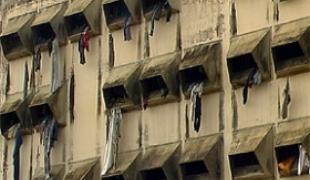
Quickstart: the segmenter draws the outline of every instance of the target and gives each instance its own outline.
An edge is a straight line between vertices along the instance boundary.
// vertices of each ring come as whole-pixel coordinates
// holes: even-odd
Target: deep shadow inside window
[[[115,104],[119,103],[123,103],[129,98],[124,87],[125,86],[119,85],[121,86],[117,86],[104,90],[104,96],[107,103],[108,107],[112,107]]]
[[[208,82],[208,78],[205,72],[203,67],[201,66],[196,66],[191,68],[185,69],[180,71],[181,80],[183,83],[183,90],[185,91],[189,90],[189,89],[193,84],[202,82],[206,83]]]
[[[17,114],[14,112],[9,112],[11,113],[4,114],[0,116],[1,132],[3,134],[9,130],[10,128],[20,122],[19,121]]]
[[[14,33],[6,36],[3,36],[1,39],[2,47],[5,54],[8,54],[12,52],[21,50],[23,47],[22,43],[19,37],[18,33]]]
[[[144,98],[146,98],[154,94],[160,94],[162,96],[166,95],[169,91],[166,84],[165,83],[162,77],[163,76],[157,76],[142,80],[143,92]]]
[[[283,68],[284,65],[285,67],[285,62],[290,61],[288,60],[293,60],[296,58],[304,57],[305,56],[303,51],[301,47],[298,42],[294,42],[292,43],[286,44],[279,46],[275,47],[272,49],[273,53],[273,57],[275,62],[276,68],[279,69]]]
[[[186,176],[189,176],[203,174],[207,174],[208,172],[208,170],[203,161],[196,161],[194,162],[193,162],[181,164],[182,173]]]
[[[39,124],[43,122],[46,118],[54,116],[53,115],[53,114],[48,104],[41,104],[43,105],[39,105],[31,107],[30,110],[31,113],[33,126],[39,125]]]
[[[102,180],[124,180],[124,177],[121,175],[116,175],[118,176],[114,176],[102,178]]]
[[[86,18],[83,13],[79,13],[72,15],[68,17],[65,17],[65,21],[67,28],[69,36],[71,36],[77,34],[82,33],[87,26],[89,26],[88,22],[87,22]]]
[[[248,54],[247,54],[231,58],[228,61],[229,64],[228,65],[231,72],[229,72],[235,74],[238,73],[242,73],[253,68],[257,68],[257,65],[252,55],[250,53]]]
[[[155,169],[143,171],[141,172],[142,178],[144,180],[166,180],[167,178],[162,168],[157,168]]]
[[[55,38],[56,35],[49,23],[44,23],[46,24],[43,24],[36,26],[32,28],[34,32],[35,36],[36,43],[35,41],[35,43],[36,45],[46,43],[51,40]]]
[[[263,173],[262,169],[254,152],[248,152],[250,153],[245,153],[229,156],[231,169],[232,171],[233,176],[236,177],[250,174],[255,173]]]
[[[117,1],[104,5],[105,16],[107,17],[107,23],[110,24],[118,21],[123,19],[127,16],[131,14],[130,13],[126,5],[123,0],[119,0],[121,1]]]

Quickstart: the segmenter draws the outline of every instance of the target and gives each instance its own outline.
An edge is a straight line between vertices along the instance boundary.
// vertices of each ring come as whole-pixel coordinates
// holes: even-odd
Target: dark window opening
[[[251,153],[246,153],[234,155],[230,156],[230,163],[233,175],[235,177],[253,173],[262,173],[262,170],[257,158],[254,152],[249,152]]]
[[[234,167],[244,167],[252,165],[258,165],[259,163],[254,152],[250,152],[250,153],[237,154],[237,155],[230,156],[230,159]]]
[[[206,166],[203,161],[195,161],[197,162],[193,162],[181,164],[181,168],[184,175],[187,176],[203,174],[207,174],[208,172],[208,170]]]
[[[197,67],[188,68],[190,69],[185,69],[180,71],[181,79],[183,83],[183,89],[184,91],[188,91],[190,87],[194,84],[204,82],[205,84],[208,80],[208,78],[205,72],[203,67],[201,66],[195,66]]]
[[[54,39],[56,35],[49,23],[45,23],[34,27],[32,29],[35,35],[35,45],[42,44],[46,43]]]
[[[159,1],[166,2],[168,1],[166,0],[142,0],[142,4],[144,12],[145,13],[147,13],[153,11],[154,7]]]
[[[112,107],[114,105],[120,103],[125,103],[126,101],[129,97],[124,87],[125,86],[117,86],[104,90],[104,96],[108,107]]]
[[[103,180],[124,180],[124,177],[122,175],[118,175],[117,176],[105,177],[101,179]]]
[[[293,144],[295,145],[290,145],[276,148],[276,152],[277,162],[279,166],[278,167],[281,175],[282,174],[283,174],[282,170],[281,170],[280,166],[281,162],[283,164],[290,164],[292,165],[290,171],[295,174],[297,174],[297,163],[299,156],[299,144]],[[292,175],[291,174],[287,174],[287,172],[284,172],[284,174],[288,175]]]
[[[145,79],[142,82],[143,90],[143,94],[144,98],[147,98],[153,95],[167,96],[165,95],[167,95],[169,91],[166,84],[161,76],[156,76],[151,78]]]
[[[83,13],[78,13],[65,18],[65,21],[67,29],[69,36],[75,35],[83,32],[86,27],[90,25],[88,23],[86,19],[86,18]]]
[[[167,178],[162,168],[157,168],[155,169],[143,171],[141,172],[142,176],[142,179],[145,180],[166,180]]]
[[[272,49],[273,53],[273,57],[275,61],[276,68],[279,69],[283,68],[284,65],[285,67],[285,62],[286,62],[295,58],[305,57],[303,56],[305,56],[303,51],[301,47],[298,42],[294,42],[292,43],[291,43],[275,47]]]
[[[0,116],[1,132],[3,134],[4,134],[13,126],[19,123],[19,120],[17,114],[15,112],[11,112],[11,113],[4,114]]]
[[[19,50],[23,49],[23,45],[19,36],[18,33],[14,33],[6,36],[1,37],[1,41],[3,50],[5,54],[8,54],[15,51],[19,51]]]
[[[257,68],[257,65],[252,55],[250,54],[246,54],[244,55],[243,55],[231,58],[230,60],[229,58],[229,65],[228,63],[231,73],[235,74],[240,73],[241,73],[245,72],[254,68]]]
[[[119,0],[121,1],[117,1],[104,5],[104,9],[105,15],[107,18],[107,22],[108,24],[112,24],[113,23],[121,20],[125,18],[130,15],[130,13],[126,5],[123,0]]]
[[[52,117],[53,115],[53,114],[48,104],[42,104],[44,105],[39,105],[31,107],[30,109],[32,120],[33,126],[39,125],[41,123],[48,117]]]

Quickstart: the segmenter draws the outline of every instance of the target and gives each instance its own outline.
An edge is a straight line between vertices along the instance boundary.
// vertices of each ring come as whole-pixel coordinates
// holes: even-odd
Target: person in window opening
[[[153,36],[155,25],[155,20],[158,21],[159,21],[162,13],[162,11],[164,8],[167,14],[166,19],[167,22],[169,22],[171,17],[172,11],[172,9],[168,1],[166,0],[159,0],[159,2],[158,0],[154,6],[153,11],[153,12],[151,20],[151,25],[150,36]]]

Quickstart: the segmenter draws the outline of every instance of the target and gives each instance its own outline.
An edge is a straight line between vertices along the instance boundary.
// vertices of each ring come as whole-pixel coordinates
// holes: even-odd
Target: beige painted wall
[[[144,58],[146,45],[150,46],[150,56],[152,57],[175,51],[178,46],[178,38],[181,38],[181,45],[183,49],[199,44],[215,40],[222,39],[223,55],[221,62],[221,70],[223,91],[203,95],[203,110],[201,128],[199,133],[194,132],[191,121],[189,134],[191,138],[203,136],[219,132],[224,133],[224,162],[222,168],[222,179],[230,180],[230,170],[227,156],[230,148],[233,119],[233,109],[237,108],[238,128],[250,127],[268,123],[275,123],[282,121],[278,114],[278,101],[283,102],[282,94],[286,82],[286,78],[275,79],[274,72],[272,80],[250,90],[250,98],[246,105],[242,105],[242,88],[233,90],[230,84],[226,64],[226,55],[229,48],[230,33],[229,16],[231,1],[217,0],[182,0],[180,13],[172,15],[171,22],[167,23],[164,18],[155,23],[155,29],[154,36],[145,41],[145,31],[149,29],[150,22],[144,20],[138,25],[132,27],[133,40],[125,43],[122,30],[112,32],[114,40],[115,58],[115,66],[123,65],[140,60]],[[73,124],[68,122],[67,126],[61,130],[59,139],[52,152],[52,164],[64,163],[86,159],[97,156],[103,156],[106,138],[106,117],[102,108],[98,113],[98,98],[103,98],[97,94],[108,74],[108,31],[103,19],[102,30],[102,35],[91,39],[91,51],[86,54],[87,64],[83,66],[79,64],[79,55],[76,43],[70,43],[61,49],[62,58],[66,64],[66,80],[70,78],[71,67],[75,70],[75,120]],[[119,152],[124,152],[155,145],[163,144],[185,140],[185,106],[188,102],[182,95],[181,102],[170,103],[157,106],[152,106],[145,110],[137,110],[128,112],[123,115]],[[310,0],[285,1],[280,3],[280,22],[273,22],[273,5],[271,0],[236,0],[237,10],[238,34],[241,34],[310,15]],[[308,94],[310,87],[307,83],[310,73],[304,73],[290,77],[292,102],[289,113],[289,119],[300,118],[310,116],[308,109],[310,105],[310,98]],[[9,62],[11,66],[11,93],[22,91],[23,87],[24,66],[25,60],[31,68],[31,57],[27,57]],[[25,136],[22,148],[22,177],[28,177],[30,162],[31,136]],[[43,159],[44,147],[39,143],[40,137],[36,132],[33,136],[33,168],[43,167]],[[42,56],[42,85],[51,83],[51,61],[46,52]],[[9,148],[8,163],[9,167],[8,174],[11,179],[13,173],[12,154],[15,141],[11,139],[8,143]],[[103,71],[102,84],[98,82],[99,66]],[[235,94],[237,106],[233,108],[231,96]],[[285,179],[310,179],[308,177],[290,178]],[[14,16],[14,10],[12,13],[8,17]],[[180,27],[180,34],[177,33]]]

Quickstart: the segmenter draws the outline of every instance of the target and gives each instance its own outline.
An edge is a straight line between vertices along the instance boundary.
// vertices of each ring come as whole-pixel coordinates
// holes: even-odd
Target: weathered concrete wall
[[[278,104],[283,101],[282,93],[286,85],[287,77],[277,79],[272,67],[272,80],[250,90],[250,98],[245,106],[242,102],[242,88],[233,89],[230,83],[226,62],[226,58],[230,43],[230,10],[232,1],[216,0],[182,0],[180,12],[172,15],[170,22],[166,22],[165,17],[155,23],[154,37],[144,38],[149,31],[150,22],[145,20],[141,23],[132,27],[132,40],[125,43],[122,29],[110,32],[106,26],[102,19],[102,35],[91,38],[90,51],[85,54],[87,62],[84,66],[79,63],[79,56],[77,43],[69,43],[61,49],[62,59],[65,63],[65,79],[69,81],[71,71],[74,70],[75,78],[75,118],[73,124],[67,118],[67,126],[60,130],[59,140],[52,152],[52,164],[67,163],[104,155],[107,124],[102,94],[98,93],[108,74],[108,59],[109,55],[108,44],[108,37],[111,32],[114,40],[115,60],[114,66],[118,66],[142,60],[148,56],[153,57],[175,51],[179,48],[185,49],[196,45],[221,39],[223,51],[221,62],[221,91],[204,95],[202,105],[203,110],[201,127],[199,134],[195,132],[190,121],[189,132],[186,133],[185,107],[188,102],[181,94],[181,101],[149,107],[145,110],[136,110],[124,113],[119,146],[119,152],[126,152],[155,145],[170,143],[178,141],[184,142],[188,133],[190,138],[208,135],[220,132],[224,133],[224,149],[222,169],[222,179],[229,180],[231,179],[228,157],[233,130],[248,127],[272,123],[276,124],[281,121]],[[280,18],[278,23],[273,19],[274,11],[272,0],[235,0],[237,15],[237,35],[242,34],[278,24],[310,15],[310,0],[284,1],[279,3]],[[295,119],[309,117],[310,96],[308,94],[310,87],[307,83],[310,73],[304,73],[290,77],[292,102],[290,106],[288,119]],[[36,133],[24,137],[24,142],[21,150],[22,154],[21,167],[22,177],[29,177],[31,145],[33,149],[33,157],[32,164],[35,169],[43,166],[44,148],[40,143],[40,134]],[[24,65],[27,60],[30,70],[32,57],[26,57],[9,62],[11,70],[11,79],[10,94],[23,91]],[[37,80],[40,85],[51,84],[51,59],[45,51],[42,55],[42,64],[41,77]],[[25,7],[13,8],[6,14],[6,18],[16,16],[27,11],[33,11],[47,5],[43,3],[38,5],[32,4]],[[8,179],[12,179],[13,171],[13,161],[12,156],[15,140],[8,140]],[[5,69],[1,64],[0,73],[1,85],[5,78]],[[4,139],[0,138],[0,151],[4,149]],[[284,179],[309,179],[309,176]],[[5,65],[8,61],[0,61]],[[101,80],[99,73],[103,73]],[[1,55],[1,60],[5,59]],[[67,171],[71,168],[67,167]]]

